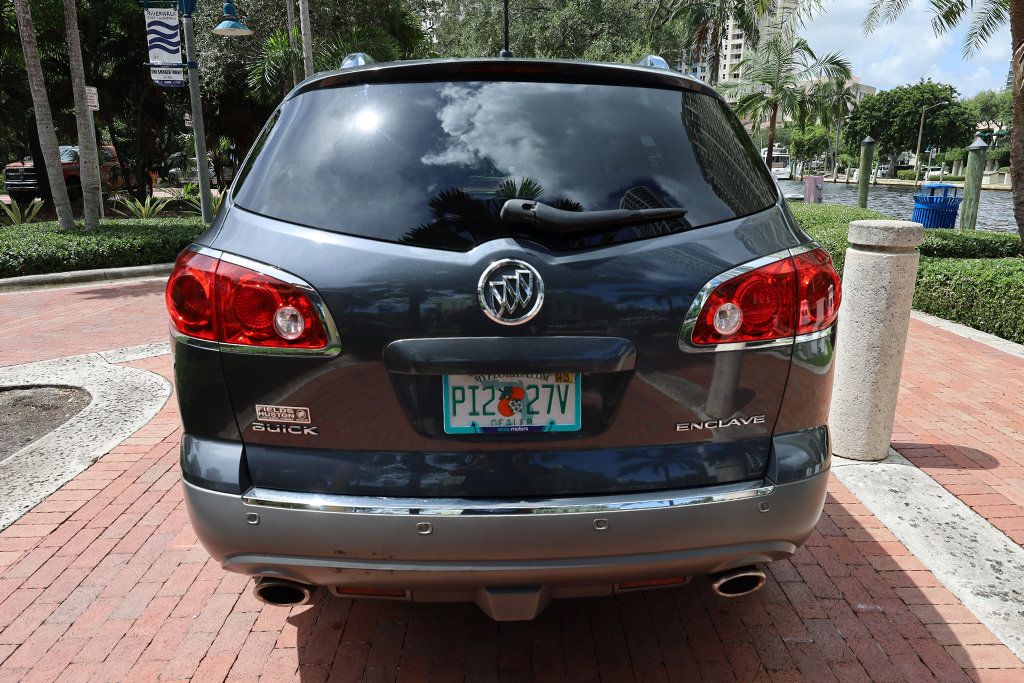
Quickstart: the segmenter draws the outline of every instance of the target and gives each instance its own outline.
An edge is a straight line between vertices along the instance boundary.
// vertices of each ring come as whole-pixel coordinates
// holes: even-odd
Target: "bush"
[[[1024,299],[1020,285],[1024,280],[1024,258],[976,259],[947,259],[923,258],[919,267],[913,304],[914,308],[945,319],[955,321],[1018,343],[1024,343]]]
[[[911,181],[915,180],[915,170],[900,170],[896,172],[898,179]],[[942,182],[962,182],[966,178],[962,175],[955,176],[947,174],[942,178]],[[926,180],[923,176],[924,171],[923,168],[920,172],[921,176],[917,178],[920,182],[938,182],[938,179],[934,178]]]
[[[984,259],[1015,257],[1022,253],[1021,240],[1017,234],[985,231],[968,231],[937,229],[927,229],[920,249],[922,256],[937,258]],[[848,206],[826,205],[807,205],[795,203],[790,208],[801,227],[830,252],[837,269],[841,273],[845,252],[849,245],[847,238],[848,224],[854,220],[880,218],[887,217],[875,211]]]
[[[158,264],[172,262],[180,251],[204,231],[205,227],[199,218],[188,217],[145,220],[104,220],[96,231],[86,232],[80,229],[66,232],[60,231],[56,222],[0,227],[0,277],[6,277],[77,270]]]
[[[1013,233],[928,229],[920,249],[922,255],[913,303],[914,308],[950,320],[1020,343],[1024,343],[1024,296],[1021,286],[1024,281],[1024,262],[1020,237]],[[853,220],[886,217],[876,212],[849,206],[821,205],[805,205],[796,203],[789,206],[801,227],[829,251],[838,271],[842,274],[845,252],[849,245],[847,238],[848,224]]]

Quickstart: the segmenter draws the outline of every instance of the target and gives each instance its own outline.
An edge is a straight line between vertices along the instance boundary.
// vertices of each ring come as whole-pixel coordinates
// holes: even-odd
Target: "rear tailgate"
[[[753,479],[762,475],[789,368],[791,347],[711,353],[684,353],[677,339],[685,313],[703,285],[725,270],[798,243],[776,203],[776,189],[735,119],[715,96],[692,91],[602,84],[473,81],[398,83],[319,89],[290,99],[258,144],[259,156],[240,171],[236,197],[211,246],[281,268],[309,282],[322,296],[341,334],[342,354],[327,359],[223,353],[223,367],[254,484],[270,488],[367,495],[510,497],[572,495],[688,487]],[[500,221],[501,203],[517,196],[575,211],[682,206],[686,217],[570,238]],[[525,392],[558,397],[563,431],[487,431],[478,427],[500,423],[490,405],[469,429],[452,407],[494,379],[511,374]],[[500,324],[484,313],[480,300],[481,275],[504,258],[528,265],[545,288],[536,316],[520,325]],[[289,430],[257,416],[257,405],[303,409],[313,430]],[[570,383],[579,394],[557,393]]]

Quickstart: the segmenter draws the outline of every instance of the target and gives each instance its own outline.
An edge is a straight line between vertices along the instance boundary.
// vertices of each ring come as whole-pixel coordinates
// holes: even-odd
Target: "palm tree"
[[[772,8],[773,0],[692,0],[679,8],[672,20],[678,20],[683,29],[683,38],[690,59],[697,62],[706,62],[708,66],[708,83],[715,84],[718,80],[719,70],[723,49],[723,41],[727,39],[726,31],[731,17],[742,28],[747,41],[755,47],[759,39],[759,20]]]
[[[730,81],[721,85],[721,89],[738,97],[735,107],[738,116],[749,117],[756,127],[767,115],[769,123],[767,150],[770,157],[774,146],[776,125],[780,115],[796,119],[806,106],[807,90],[810,83],[821,78],[848,80],[851,76],[851,64],[839,53],[829,53],[819,58],[812,50],[807,42],[790,30],[776,30],[763,40],[754,54],[741,61],[736,67],[744,76],[738,81]]]
[[[829,149],[834,172],[838,172],[838,160],[841,132],[845,122],[856,103],[856,95],[849,80],[840,78],[833,78],[820,83],[815,87],[818,110],[818,115],[826,130],[832,129],[835,136],[829,135]],[[833,139],[836,146],[831,145]]]
[[[51,113],[30,10],[27,0],[14,0],[15,11],[32,99],[39,141],[59,223],[61,229],[69,230],[74,228],[74,218],[66,186],[64,182],[58,145]]]
[[[311,32],[308,0],[298,0],[300,19],[300,27],[302,50],[304,73],[304,77],[308,78],[313,75],[314,71],[313,60],[313,51],[311,37]]]
[[[100,175],[96,140],[93,134],[90,119],[91,113],[87,105],[85,78],[77,16],[76,0],[64,0],[65,21],[69,59],[79,145],[80,186],[82,191],[83,207],[83,216],[86,229],[93,230],[98,228],[99,220]]]
[[[1008,20],[1011,35],[1013,111],[1012,124],[1015,131],[1024,131],[1024,95],[1021,90],[1024,79],[1024,2],[1007,0],[979,0],[968,2],[961,0],[931,0],[933,33],[940,36],[965,23],[969,25],[963,42],[963,58],[968,58],[991,38]],[[1017,134],[1010,137],[1012,191],[1015,217],[1019,233],[1024,241],[1024,135]],[[904,0],[872,0],[871,6],[862,26],[865,33],[869,33],[882,24],[890,23],[898,18],[910,4]]]

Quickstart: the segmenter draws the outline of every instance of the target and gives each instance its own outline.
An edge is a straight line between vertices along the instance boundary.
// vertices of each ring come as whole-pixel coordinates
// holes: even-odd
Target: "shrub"
[[[1024,298],[1021,291],[1021,284],[1024,280],[1024,258],[976,259],[947,259],[923,258],[919,267],[913,304],[914,308],[948,320],[955,321],[1018,343],[1024,343]]]
[[[937,229],[927,229],[920,250],[923,257],[939,258],[984,259],[1013,257],[1022,254],[1021,240],[1017,234],[986,231],[968,231]],[[887,217],[874,211],[848,206],[822,205],[805,205],[796,203],[789,206],[801,227],[830,252],[837,269],[841,273],[845,252],[849,245],[847,238],[848,224],[854,220]]]
[[[144,220],[103,220],[96,231],[60,231],[56,222],[0,227],[0,277],[103,268],[146,265],[172,262],[178,253],[205,230],[204,224],[196,217]]]

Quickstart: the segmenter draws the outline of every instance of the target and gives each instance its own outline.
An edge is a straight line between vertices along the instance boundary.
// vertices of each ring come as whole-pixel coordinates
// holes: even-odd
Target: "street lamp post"
[[[186,55],[187,71],[192,113],[192,122],[195,148],[201,212],[203,221],[208,224],[213,221],[213,208],[205,134],[205,129],[199,85],[193,18],[197,0],[178,0],[181,13]],[[213,30],[215,34],[227,36],[243,36],[250,35],[251,31],[239,21],[233,4],[227,2],[224,6],[224,14],[222,22]]]
[[[917,187],[920,173],[920,165],[919,160],[923,134],[923,128],[925,117],[925,113],[930,110],[949,103],[945,102],[940,102],[929,106],[922,106],[919,128],[919,134],[917,143],[917,147],[915,155],[915,188]]]
[[[193,129],[201,210],[203,221],[208,224],[213,220],[212,201],[205,135],[204,121],[199,86],[198,70],[196,58],[193,19],[192,15],[195,9],[196,0],[179,0],[182,17],[187,66],[187,73],[191,104]]]

